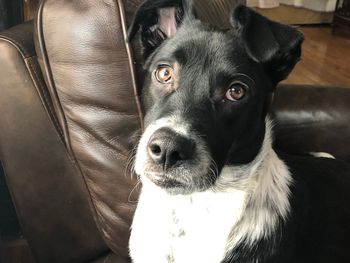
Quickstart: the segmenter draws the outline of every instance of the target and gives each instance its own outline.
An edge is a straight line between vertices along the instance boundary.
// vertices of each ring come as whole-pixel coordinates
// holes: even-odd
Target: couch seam
[[[29,72],[32,77],[34,83],[36,87],[40,98],[40,94],[42,94],[43,95],[44,103],[42,103],[44,107],[44,109],[46,105],[50,112],[50,114],[55,124],[62,139],[63,139],[63,132],[59,123],[56,117],[55,111],[53,109],[50,104],[46,93],[45,92],[45,91],[40,92],[39,90],[40,90],[39,86],[36,84],[38,84],[44,87],[42,80],[39,76],[37,71],[33,65],[33,62],[28,58],[25,59],[25,60],[28,64],[29,68],[31,68],[35,76],[35,78],[32,74],[30,70],[29,71]]]
[[[50,90],[53,96],[52,100],[55,108],[55,106],[58,108],[56,114],[60,115],[58,119],[61,125],[60,125],[64,135],[64,141],[69,153],[73,156],[73,152],[71,144],[70,139],[67,120],[56,88],[55,87],[54,81],[46,48],[46,44],[44,38],[44,34],[42,25],[43,13],[44,6],[47,1],[43,0],[40,5],[37,16],[37,21],[36,21],[39,49],[42,55],[43,64],[44,66],[45,72],[42,73],[46,75],[48,89]]]
[[[123,34],[124,45],[127,52],[129,68],[130,69],[131,79],[133,90],[134,97],[136,105],[138,112],[140,124],[141,131],[145,130],[144,129],[143,124],[143,116],[141,108],[141,103],[139,99],[139,96],[137,91],[136,76],[134,65],[132,58],[132,51],[129,43],[127,40],[126,21],[124,8],[122,0],[117,0],[118,10],[119,8],[121,26]]]
[[[26,55],[24,50],[19,43],[15,40],[4,36],[0,36],[0,40],[4,41],[10,44],[18,50],[23,59],[24,59],[28,57],[30,56],[28,55]]]

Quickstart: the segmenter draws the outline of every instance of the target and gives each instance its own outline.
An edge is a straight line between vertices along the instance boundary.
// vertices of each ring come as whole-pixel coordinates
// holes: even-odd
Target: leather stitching
[[[42,96],[44,100],[44,107],[46,106],[49,110],[51,118],[54,122],[62,138],[63,138],[63,132],[56,117],[55,113],[49,102],[49,100],[45,91],[39,87],[45,87],[45,86],[36,69],[33,63],[30,59],[26,59],[26,62],[28,62],[29,66],[32,70],[35,76],[35,78],[34,79],[32,75],[32,79],[37,82],[40,84],[35,86],[39,89],[38,90],[39,94],[40,94],[44,95]],[[39,91],[40,90],[42,90],[42,92]]]
[[[141,103],[137,92],[136,75],[136,74],[132,57],[132,51],[129,43],[126,42],[127,37],[126,22],[125,14],[124,9],[123,2],[120,0],[118,0],[117,3],[119,10],[118,10],[120,15],[119,19],[121,24],[122,31],[124,39],[124,45],[127,53],[130,72],[134,96],[135,101],[138,112],[140,122],[141,130],[143,130],[143,117],[141,107]]]
[[[42,81],[37,71],[33,65],[31,60],[29,59],[36,57],[35,55],[31,56],[30,57],[28,53],[26,56],[26,53],[24,49],[19,42],[13,39],[11,39],[7,37],[1,36],[0,39],[11,44],[12,45],[16,48],[22,57],[25,62],[27,62],[31,70],[28,71],[32,78],[34,83],[37,82],[39,83],[39,85],[35,85],[39,90],[41,85],[43,87],[45,86]],[[43,97],[45,101],[46,106],[49,108],[50,114],[55,123],[55,125],[57,128],[61,136],[62,135],[63,137],[63,132],[59,124],[55,114],[52,108],[49,103],[49,101],[45,92],[39,92],[38,90],[39,94],[43,94]],[[35,76],[32,75],[32,71],[33,72]]]
[[[44,33],[43,24],[43,10],[47,0],[43,0],[40,5],[38,12],[36,24],[38,35],[39,49],[41,53],[44,66],[43,73],[46,74],[47,86],[50,91],[54,107],[55,107],[58,120],[60,122],[61,126],[64,136],[64,140],[67,149],[70,154],[74,157],[74,154],[71,143],[71,139],[69,135],[68,123],[65,114],[64,110],[59,97],[58,92],[55,86],[55,82],[52,73],[49,57],[47,53]]]

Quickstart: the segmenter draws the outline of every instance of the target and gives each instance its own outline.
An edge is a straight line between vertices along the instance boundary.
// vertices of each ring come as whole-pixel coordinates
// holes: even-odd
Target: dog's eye
[[[245,96],[247,88],[246,85],[240,82],[233,82],[230,87],[226,93],[226,99],[230,100],[231,101],[236,101],[240,100]]]
[[[158,82],[162,83],[163,84],[167,84],[171,83],[173,79],[173,75],[174,71],[173,68],[167,65],[160,65],[155,72],[155,76]]]

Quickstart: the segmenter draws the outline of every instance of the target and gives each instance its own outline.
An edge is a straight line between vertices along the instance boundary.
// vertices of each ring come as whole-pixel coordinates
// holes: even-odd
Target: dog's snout
[[[158,165],[162,165],[164,170],[168,169],[182,162],[184,162],[192,158],[194,153],[195,147],[194,141],[176,133],[169,129],[161,129],[156,131],[150,139],[148,145],[148,153],[153,162]]]

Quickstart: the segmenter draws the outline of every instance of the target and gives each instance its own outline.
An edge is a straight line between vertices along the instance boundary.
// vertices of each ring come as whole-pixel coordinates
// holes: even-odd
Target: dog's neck
[[[292,183],[292,178],[286,165],[277,155],[272,146],[272,122],[268,117],[266,120],[266,129],[265,136],[261,150],[255,159],[250,164],[239,166],[227,166],[223,169],[220,177],[213,189],[215,191],[232,191],[232,189],[240,189],[246,192],[244,209],[239,220],[232,229],[227,244],[227,250],[231,250],[243,242],[250,247],[257,241],[271,236],[280,223],[287,219],[290,209],[289,194],[290,196],[290,186]]]
[[[194,260],[198,262],[198,255],[202,255],[204,262],[219,262],[230,252],[242,245],[250,246],[264,238],[265,239],[271,236],[282,221],[289,215],[289,187],[292,181],[291,177],[285,164],[278,157],[272,148],[272,122],[267,118],[265,137],[260,151],[256,158],[249,164],[238,166],[225,166],[220,175],[215,185],[206,191],[184,196],[180,195],[172,196],[150,182],[143,182],[143,188],[133,225],[133,235],[131,245],[137,242],[136,238],[144,237],[149,235],[158,240],[166,252],[161,258],[168,257],[178,259],[173,262],[184,262],[192,256],[188,254],[189,247]],[[215,243],[217,250],[210,246]],[[202,251],[196,251],[197,247]]]

